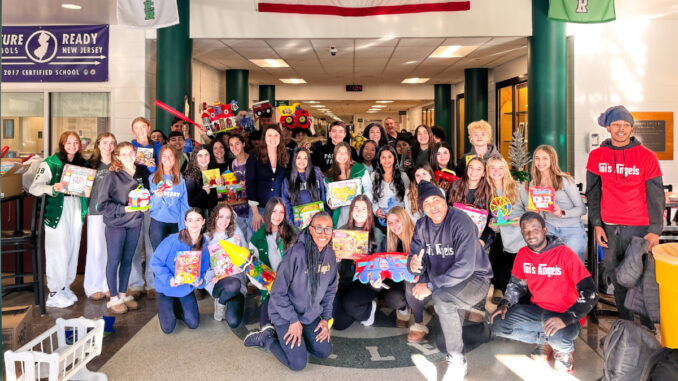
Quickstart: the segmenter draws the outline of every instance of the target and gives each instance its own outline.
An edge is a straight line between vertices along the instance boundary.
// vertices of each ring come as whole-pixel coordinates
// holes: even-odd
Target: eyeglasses
[[[311,226],[314,230],[315,230],[316,234],[324,234],[328,235],[332,234],[333,230],[333,228],[331,227]]]

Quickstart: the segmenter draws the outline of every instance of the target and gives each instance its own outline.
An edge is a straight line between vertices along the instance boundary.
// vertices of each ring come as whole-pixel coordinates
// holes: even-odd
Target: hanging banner
[[[430,12],[465,11],[470,10],[470,0],[454,1],[432,0],[258,0],[258,12],[290,13],[326,15],[353,17]]]
[[[579,23],[601,23],[616,20],[614,4],[614,0],[550,0],[548,15],[549,19],[568,22]]]
[[[117,0],[117,16],[118,24],[133,27],[153,29],[166,27],[178,24],[179,20],[177,4],[176,0]]]
[[[104,82],[108,80],[108,53],[109,31],[108,25],[94,25],[92,26],[15,26],[2,27],[2,82]]]

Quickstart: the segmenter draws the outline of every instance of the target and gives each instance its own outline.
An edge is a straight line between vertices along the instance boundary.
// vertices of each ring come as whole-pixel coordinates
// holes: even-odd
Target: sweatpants
[[[64,199],[61,217],[55,229],[45,225],[45,270],[47,281],[47,286],[51,292],[57,292],[71,285],[74,280],[76,275],[83,222],[82,223],[80,197],[65,196]]]
[[[534,344],[542,344],[547,341],[556,351],[568,353],[574,351],[574,342],[581,330],[581,325],[578,320],[560,329],[552,336],[547,337],[544,331],[544,323],[549,319],[553,317],[558,317],[560,313],[545,310],[534,304],[517,304],[506,311],[506,316],[502,320],[501,315],[494,318],[494,323],[492,329],[496,335],[509,339]]]
[[[199,324],[200,318],[197,300],[193,291],[182,297],[174,297],[168,296],[162,293],[157,292],[158,316],[161,328],[164,333],[168,334],[172,333],[176,326],[177,319],[182,320],[191,329],[196,329]]]
[[[84,289],[85,293],[88,297],[97,292],[101,292],[105,293],[109,290],[106,277],[107,255],[107,242],[105,234],[105,226],[102,215],[87,215],[87,249],[85,270],[84,277]]]
[[[335,298],[334,319],[333,329],[342,330],[347,328],[355,321],[362,321],[367,320],[370,316],[373,300],[378,297],[384,300],[389,308],[400,310],[407,306],[405,295],[405,288],[402,282],[394,282],[387,280],[383,282],[391,289],[374,289],[369,285],[358,282],[354,282],[340,288]]]
[[[489,289],[489,282],[484,277],[474,275],[460,283],[452,287],[445,287],[433,289],[432,298],[435,310],[439,317],[446,348],[448,355],[462,355],[464,344],[462,338],[462,326],[465,315],[465,311],[469,310],[481,300],[485,298]]]
[[[132,227],[120,227],[106,226],[106,235],[108,258],[106,268],[106,277],[111,297],[115,297],[120,293],[126,293],[131,269],[131,264],[134,253],[140,232],[142,226]]]
[[[231,328],[236,328],[241,325],[243,319],[244,305],[244,296],[241,292],[241,280],[235,277],[227,277],[218,281],[213,288],[212,296],[217,299],[219,304],[227,306],[226,313],[226,321]]]
[[[144,215],[143,225],[139,239],[132,262],[132,268],[129,283],[130,288],[144,289],[144,284],[146,284],[146,289],[154,289],[154,274],[150,264],[150,260],[152,257],[154,251],[150,241],[149,230],[151,218],[150,217],[150,213],[146,212]],[[145,282],[144,279],[144,272],[142,264],[142,250],[145,254],[146,265],[145,272]]]
[[[153,251],[157,248],[164,239],[171,234],[178,233],[178,223],[167,223],[161,222],[151,218],[149,226],[149,235],[151,244]],[[148,255],[146,256],[147,260],[148,260]]]
[[[331,354],[332,348],[331,343],[327,340],[320,342],[316,342],[316,336],[318,332],[314,332],[321,319],[318,317],[315,321],[310,324],[302,324],[302,345],[295,345],[293,349],[285,343],[284,337],[289,329],[289,324],[274,325],[277,335],[269,337],[264,344],[267,349],[282,363],[289,368],[296,371],[301,370],[306,366],[309,354],[319,358],[326,358]]]
[[[634,321],[634,316],[633,312],[624,307],[624,303],[628,289],[617,282],[615,270],[623,259],[627,248],[631,242],[633,236],[644,237],[648,232],[648,226],[637,226],[609,225],[603,224],[604,229],[608,239],[608,248],[603,248],[603,275],[612,280],[614,287],[615,302],[617,306],[619,318]],[[647,325],[646,321],[642,322]]]
[[[407,282],[405,285],[405,296],[407,305],[410,309],[412,313],[414,318],[414,322],[421,324],[423,323],[423,314],[426,304],[431,300],[432,296],[430,295],[422,300],[417,299],[413,296],[412,291],[416,283],[411,283]]]

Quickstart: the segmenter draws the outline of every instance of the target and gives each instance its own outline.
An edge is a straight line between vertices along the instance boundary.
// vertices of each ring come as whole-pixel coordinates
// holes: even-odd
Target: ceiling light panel
[[[298,78],[281,78],[280,81],[287,84],[303,84],[307,83],[304,79]]]
[[[265,68],[272,68],[289,67],[289,66],[284,60],[280,59],[250,59],[250,61],[260,67]]]
[[[431,78],[406,78],[400,83],[409,84],[418,84],[425,83]]]

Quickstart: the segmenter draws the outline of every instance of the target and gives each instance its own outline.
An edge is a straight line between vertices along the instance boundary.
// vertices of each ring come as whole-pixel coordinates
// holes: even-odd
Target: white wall
[[[256,0],[192,0],[190,12],[190,38],[272,38],[359,38],[392,37],[454,37],[497,36],[531,36],[531,0],[498,1],[494,0],[471,0],[471,10],[460,12],[440,12],[362,17],[347,17],[312,15],[262,13],[256,12]]]
[[[195,119],[200,119],[202,103],[205,102],[209,105],[213,105],[216,102],[226,103],[231,101],[226,99],[226,84],[225,71],[216,69],[199,61],[192,59],[192,95],[195,102],[196,111],[195,115]],[[250,101],[253,95],[250,92]]]
[[[8,92],[16,91],[31,92],[110,92],[111,109],[111,132],[115,134],[119,141],[129,140],[133,138],[131,130],[131,121],[138,116],[150,117],[149,108],[146,102],[146,44],[143,30],[111,25],[109,31],[109,78],[108,82],[84,83],[2,83],[1,92]]]
[[[678,45],[674,44],[678,36],[678,20],[619,20],[606,24],[584,25],[568,24],[568,34],[574,35],[574,62],[575,66],[574,93],[574,116],[575,128],[574,145],[576,182],[585,181],[585,168],[588,156],[586,149],[588,132],[602,133],[607,138],[607,132],[596,123],[598,115],[609,107],[620,104],[625,106],[631,111],[657,111],[674,112],[674,119],[678,114],[678,72],[675,65],[675,59],[678,55]],[[678,157],[675,149],[678,136],[674,128],[674,161],[660,161],[665,183],[678,186]]]

